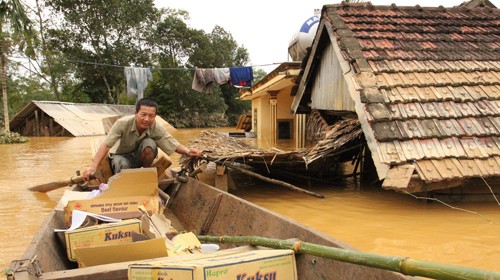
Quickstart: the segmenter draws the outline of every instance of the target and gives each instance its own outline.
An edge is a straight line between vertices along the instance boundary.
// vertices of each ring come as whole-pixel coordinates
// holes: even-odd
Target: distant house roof
[[[428,190],[448,187],[443,182],[458,181],[464,178],[500,177],[500,11],[494,8],[440,7],[436,8],[385,6],[375,6],[370,3],[344,4],[324,5],[318,30],[304,68],[292,109],[296,112],[310,101],[310,81],[321,61],[321,53],[327,43],[333,45],[349,87],[349,93],[355,102],[355,106],[380,179],[385,179],[383,187],[401,190]]]
[[[251,100],[274,91],[278,91],[287,88],[292,88],[299,73],[300,69],[301,62],[284,62],[277,67],[250,88],[245,88],[240,91],[240,98],[243,100]]]
[[[129,105],[98,104],[80,103],[75,103],[52,101],[32,101],[27,105],[14,116],[10,123],[11,130],[26,135],[33,136],[37,135],[54,136],[92,136],[105,135],[108,125],[107,120],[111,119],[118,116],[132,115],[135,111],[135,105]],[[48,127],[50,123],[61,128],[57,133],[51,133],[47,131],[46,133],[34,133],[35,130],[41,127]],[[167,122],[159,117],[156,120],[173,129]],[[34,119],[37,119],[38,125],[34,125]],[[49,116],[44,119],[42,115]],[[27,123],[30,123],[29,128]]]
[[[471,1],[466,1],[459,5],[460,7],[473,8],[488,7],[493,8],[497,8],[493,3],[488,0],[469,0]]]

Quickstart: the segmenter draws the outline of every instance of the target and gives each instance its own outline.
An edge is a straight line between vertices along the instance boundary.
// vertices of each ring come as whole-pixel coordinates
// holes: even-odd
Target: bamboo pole
[[[426,277],[436,279],[445,279],[454,280],[459,279],[466,280],[500,279],[500,272],[491,271],[472,268],[431,262],[402,257],[388,256],[340,248],[332,247],[299,241],[295,242],[286,240],[268,238],[256,236],[198,236],[198,239],[202,242],[237,244],[245,244],[255,246],[262,246],[277,249],[290,249],[298,253],[308,254],[344,262],[398,272],[405,275]]]
[[[217,163],[215,164],[220,164],[236,170],[240,172],[257,178],[263,181],[264,181],[282,186],[283,186],[292,190],[301,192],[320,198],[324,198],[324,196],[320,194],[303,189],[286,182],[279,180],[267,177],[264,176],[237,166],[228,162],[223,162],[217,159],[209,157],[203,157],[208,160]]]

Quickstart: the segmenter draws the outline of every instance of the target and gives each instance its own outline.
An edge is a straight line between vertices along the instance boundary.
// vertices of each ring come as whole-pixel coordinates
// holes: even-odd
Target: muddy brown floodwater
[[[238,196],[321,231],[366,252],[405,257],[490,270],[500,271],[500,207],[496,202],[480,203],[451,203],[452,206],[466,211],[454,209],[439,203],[428,203],[403,194],[371,188],[358,188],[353,181],[331,182],[328,186],[311,183],[308,189],[325,195],[324,200],[248,178],[244,180],[236,180],[237,189],[230,192]],[[63,188],[45,194],[29,192],[27,188],[34,185],[68,179],[78,170],[83,169],[90,163],[90,144],[95,137],[63,138],[32,138],[28,144],[0,145],[0,190],[2,202],[0,206],[0,270],[8,267],[11,260],[19,259],[40,225],[61,197]],[[185,144],[198,135],[202,129],[180,129],[173,135]],[[291,149],[294,144],[284,140],[276,145],[280,149]],[[270,144],[264,140],[257,143],[264,149],[270,148]],[[235,131],[231,128],[219,128],[218,131]],[[178,157],[172,157],[176,164]]]

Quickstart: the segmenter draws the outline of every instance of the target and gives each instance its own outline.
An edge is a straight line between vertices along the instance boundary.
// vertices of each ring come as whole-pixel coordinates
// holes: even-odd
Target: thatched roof
[[[339,163],[338,158],[342,153],[343,150],[350,141],[359,137],[361,130],[359,122],[355,119],[348,119],[331,126],[325,138],[309,149],[302,149],[291,151],[284,151],[274,148],[270,149],[266,151],[248,143],[239,138],[232,138],[222,133],[208,130],[204,131],[195,139],[191,141],[190,146],[194,147],[200,150],[209,151],[208,155],[220,162],[231,161],[257,168],[266,169],[268,171],[272,169],[293,170],[301,169],[305,172],[314,173],[321,169],[328,169],[330,164],[336,170]],[[181,158],[181,164],[194,164],[190,158]]]

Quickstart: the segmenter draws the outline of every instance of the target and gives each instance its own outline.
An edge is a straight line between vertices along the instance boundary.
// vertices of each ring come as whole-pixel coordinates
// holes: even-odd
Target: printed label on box
[[[76,261],[76,257],[74,251],[77,248],[97,246],[132,242],[131,232],[141,232],[141,220],[133,219],[115,223],[104,224],[82,228],[65,232],[65,237],[68,259],[72,261]]]

